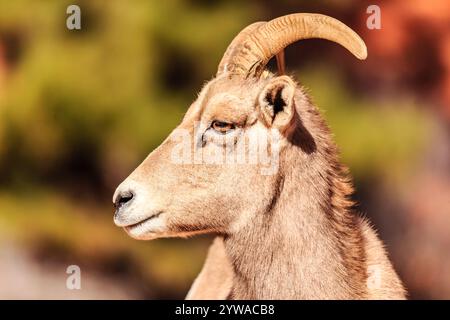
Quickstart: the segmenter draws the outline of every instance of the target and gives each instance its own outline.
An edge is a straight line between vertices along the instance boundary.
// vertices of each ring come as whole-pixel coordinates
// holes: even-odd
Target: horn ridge
[[[271,58],[279,53],[290,44],[303,39],[317,38],[324,39],[337,43],[344,47],[359,59],[364,60],[367,56],[367,49],[363,40],[351,29],[343,23],[336,19],[325,15],[308,13],[298,13],[284,16],[274,19],[264,24],[261,24],[254,28],[247,27],[233,40],[232,44],[245,31],[246,37],[241,37],[231,51],[227,61],[233,74],[240,74],[246,77],[260,75]]]

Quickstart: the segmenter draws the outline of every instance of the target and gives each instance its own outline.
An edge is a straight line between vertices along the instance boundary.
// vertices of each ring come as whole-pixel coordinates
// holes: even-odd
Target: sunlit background
[[[183,298],[202,265],[210,237],[142,242],[131,239],[113,224],[112,194],[115,188],[167,135],[178,123],[204,82],[214,76],[220,58],[234,35],[249,23],[295,12],[317,12],[336,17],[358,31],[368,46],[369,58],[361,63],[339,46],[323,40],[309,40],[290,46],[286,52],[288,72],[306,87],[330,124],[342,153],[342,161],[350,167],[356,185],[359,210],[370,217],[387,247],[394,265],[408,289],[411,298],[450,298],[450,3],[446,0],[422,1],[341,1],[221,1],[183,0],[153,1],[20,1],[0,0],[0,298]],[[73,264],[81,267],[82,290],[67,290],[66,285],[66,267]],[[66,29],[66,7],[77,3],[81,9],[81,30]],[[368,30],[366,9],[372,3],[381,7],[381,30]]]

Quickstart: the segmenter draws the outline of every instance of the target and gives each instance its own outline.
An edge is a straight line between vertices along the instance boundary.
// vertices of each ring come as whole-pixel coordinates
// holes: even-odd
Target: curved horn
[[[236,44],[228,63],[227,70],[232,74],[239,74],[246,77],[251,76],[259,76],[270,59],[292,43],[302,39],[319,38],[329,40],[337,43],[343,46],[359,59],[364,60],[367,56],[367,49],[363,40],[352,30],[343,23],[331,17],[319,14],[301,13],[283,16],[270,21],[259,27],[250,34],[246,40]]]
[[[229,68],[227,67],[235,53],[235,49],[244,41],[247,40],[248,36],[255,31],[267,22],[262,22],[257,22],[253,23],[246,27],[237,35],[235,37],[230,44],[224,54],[220,63],[219,63],[217,75],[221,74]]]

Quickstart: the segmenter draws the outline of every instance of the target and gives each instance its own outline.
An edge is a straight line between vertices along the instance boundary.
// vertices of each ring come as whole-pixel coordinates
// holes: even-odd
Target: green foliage
[[[343,162],[347,164],[357,180],[361,180],[382,175],[386,178],[396,178],[410,172],[422,150],[425,143],[429,138],[428,134],[431,127],[431,119],[427,113],[420,110],[412,97],[399,97],[395,99],[380,99],[376,101],[371,97],[364,96],[357,92],[353,92],[345,85],[345,81],[337,74],[332,66],[326,67],[315,67],[299,72],[299,76],[310,94],[314,102],[322,112],[333,132],[337,143],[341,151]]]
[[[179,121],[204,80],[213,74],[221,52],[233,34],[251,15],[245,14],[246,10],[237,10],[237,4],[224,4],[207,12],[200,6],[189,6],[182,1],[152,2],[140,1],[131,6],[122,1],[109,1],[89,2],[81,3],[83,27],[81,31],[70,31],[65,28],[65,9],[68,2],[45,2],[38,5],[6,2],[0,2],[0,12],[10,14],[1,19],[0,29],[5,33],[20,31],[17,35],[21,43],[19,61],[8,76],[8,82],[0,101],[0,135],[1,139],[0,158],[0,173],[9,175],[29,171],[40,172],[46,177],[64,174],[68,168],[64,165],[71,159],[83,157],[94,170],[104,171],[111,167],[122,168],[124,174],[158,144]],[[184,75],[183,63],[192,72]]]

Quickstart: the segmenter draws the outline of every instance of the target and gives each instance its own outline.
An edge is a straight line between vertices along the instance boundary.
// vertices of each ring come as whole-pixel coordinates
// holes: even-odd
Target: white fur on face
[[[124,228],[128,235],[135,239],[142,240],[151,240],[157,238],[165,236],[167,237],[171,235],[167,231],[167,222],[164,216],[162,214],[158,216],[142,222],[136,225],[125,227]]]

